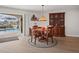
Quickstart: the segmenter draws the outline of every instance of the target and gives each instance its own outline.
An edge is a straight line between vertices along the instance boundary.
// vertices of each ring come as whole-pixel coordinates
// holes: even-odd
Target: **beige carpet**
[[[29,44],[28,43],[27,39],[28,41],[28,37],[24,37],[26,38],[20,36],[19,39],[20,40],[13,41],[2,43],[0,43],[0,52],[11,53],[64,53],[75,52],[79,52],[79,38],[69,37],[65,37],[59,38],[61,37],[55,38],[58,42],[58,43],[55,47],[49,48],[38,48],[34,47]]]
[[[19,40],[18,37],[7,37],[5,38],[0,38],[0,43],[12,41],[17,40]]]

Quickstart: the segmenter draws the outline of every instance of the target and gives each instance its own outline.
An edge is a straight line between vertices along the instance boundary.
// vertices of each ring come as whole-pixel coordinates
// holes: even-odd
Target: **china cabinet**
[[[58,37],[65,36],[65,13],[49,13],[49,25],[53,25],[54,27],[54,36]]]

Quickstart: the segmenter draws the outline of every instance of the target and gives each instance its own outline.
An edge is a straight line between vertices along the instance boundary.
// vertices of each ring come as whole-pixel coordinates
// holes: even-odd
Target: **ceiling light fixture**
[[[46,17],[44,15],[44,5],[42,5],[42,15],[39,20],[40,21],[46,21]]]

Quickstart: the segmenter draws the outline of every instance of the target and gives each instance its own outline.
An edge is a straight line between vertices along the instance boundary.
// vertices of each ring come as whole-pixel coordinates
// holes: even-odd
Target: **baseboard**
[[[65,35],[68,36],[75,37],[79,37],[79,35]]]

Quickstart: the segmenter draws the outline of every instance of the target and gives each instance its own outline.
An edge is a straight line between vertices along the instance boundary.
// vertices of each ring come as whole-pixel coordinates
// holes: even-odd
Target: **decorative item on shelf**
[[[42,15],[39,20],[40,21],[46,21],[46,17],[44,15],[44,5],[42,5]]]
[[[31,21],[38,21],[37,17],[33,14],[32,19],[31,17]]]

